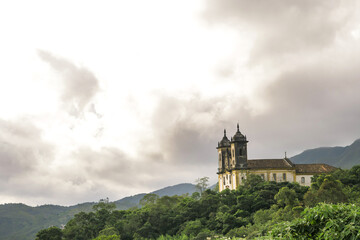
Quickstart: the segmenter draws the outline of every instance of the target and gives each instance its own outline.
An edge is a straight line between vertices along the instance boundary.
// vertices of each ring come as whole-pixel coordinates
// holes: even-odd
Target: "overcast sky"
[[[285,151],[292,157],[306,149],[324,146],[347,146],[360,137],[360,9],[358,1],[318,0],[285,0],[261,1],[245,0],[169,1],[165,0],[97,1],[14,1],[0,1],[0,82],[0,203],[21,202],[31,205],[50,204],[69,205],[108,197],[112,200],[180,183],[193,182],[197,177],[209,176],[212,184],[216,182],[217,158],[216,147],[226,127],[229,136],[234,135],[238,121],[242,132],[247,135],[249,158],[282,158]]]

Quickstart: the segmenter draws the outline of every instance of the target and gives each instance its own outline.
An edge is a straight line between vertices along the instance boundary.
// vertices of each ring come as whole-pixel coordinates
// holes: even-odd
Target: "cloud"
[[[263,114],[257,117],[253,123],[254,125],[261,126],[259,130],[263,130],[260,141],[262,141],[265,148],[270,148],[272,144],[264,144],[278,137],[284,146],[284,150],[289,149],[294,153],[305,149],[336,144],[345,145],[360,137],[360,126],[356,123],[360,121],[360,111],[357,107],[360,103],[360,99],[358,96],[360,89],[360,83],[358,79],[360,71],[355,65],[360,60],[356,51],[350,56],[345,56],[337,53],[338,60],[326,61],[320,62],[314,65],[305,66],[283,74],[275,81],[263,88],[259,94],[268,105],[268,110]]]
[[[317,52],[333,44],[342,30],[348,28],[355,13],[356,1],[323,0],[319,1],[303,0],[290,1],[278,0],[269,2],[265,1],[237,0],[222,1],[210,0],[207,4],[203,14],[204,18],[210,23],[215,25],[224,24],[237,31],[246,35],[253,36],[253,45],[249,62],[259,64],[263,61],[268,60],[274,61],[276,58],[288,55],[306,54],[313,51]]]
[[[8,181],[12,179],[23,175],[30,174],[41,164],[46,164],[48,160],[52,158],[54,147],[51,145],[43,141],[41,135],[41,130],[36,127],[29,121],[25,119],[22,119],[15,122],[0,120],[0,161],[1,165],[0,172],[0,178],[4,181]]]
[[[55,71],[59,73],[63,81],[63,88],[61,98],[63,105],[64,109],[70,114],[74,116],[79,116],[83,113],[85,109],[91,102],[96,95],[100,91],[99,82],[95,75],[87,69],[83,67],[78,67],[71,62],[63,58],[58,57],[46,51],[42,50],[38,50],[38,54],[41,59],[49,64]],[[95,111],[95,107],[91,105],[91,111]]]
[[[202,17],[213,26],[225,26],[239,34],[239,38],[249,38],[253,40],[248,50],[244,49],[239,41],[238,50],[232,58],[235,64],[229,64],[223,68],[225,74],[219,76],[219,82],[232,80],[235,88],[241,89],[238,79],[242,79],[242,83],[254,81],[258,82],[248,100],[248,107],[239,108],[238,96],[231,96],[232,102],[228,102],[228,107],[233,110],[233,114],[227,114],[229,120],[240,121],[240,125],[249,138],[250,157],[281,157],[283,150],[293,155],[308,148],[338,144],[347,145],[360,136],[360,130],[357,123],[360,119],[360,114],[356,107],[360,103],[356,93],[360,92],[358,63],[359,59],[358,40],[352,34],[358,27],[358,10],[356,1],[309,1],[288,1],[278,0],[270,2],[242,0],[217,1],[209,0],[206,4]],[[237,64],[238,55],[245,55],[249,55],[242,64]]]
[[[236,131],[236,123],[240,122],[240,130],[248,136],[249,158],[280,158],[286,150],[290,156],[308,148],[337,144],[346,145],[360,136],[359,122],[360,118],[358,93],[360,89],[358,63],[360,54],[357,40],[349,34],[355,23],[354,2],[329,0],[313,1],[263,1],[235,0],[219,1],[209,0],[202,17],[211,24],[232,29],[238,33],[239,43],[221,63],[214,64],[216,76],[187,73],[194,84],[182,91],[175,91],[163,86],[157,90],[151,90],[149,85],[142,85],[142,89],[126,86],[128,96],[135,96],[131,101],[123,100],[125,96],[117,97],[119,89],[124,83],[111,85],[104,98],[97,98],[100,89],[99,79],[89,70],[46,51],[38,50],[38,56],[52,68],[61,81],[60,97],[63,111],[50,115],[35,116],[31,121],[0,121],[0,186],[2,199],[11,196],[29,203],[47,203],[72,204],[109,197],[112,201],[131,194],[149,191],[181,182],[193,182],[197,177],[210,176],[215,182],[217,165],[216,147],[226,127],[229,139]],[[205,75],[211,79],[200,84],[196,79]],[[135,81],[137,76],[128,75]],[[150,82],[156,87],[160,84]],[[108,111],[113,114],[101,114]]]

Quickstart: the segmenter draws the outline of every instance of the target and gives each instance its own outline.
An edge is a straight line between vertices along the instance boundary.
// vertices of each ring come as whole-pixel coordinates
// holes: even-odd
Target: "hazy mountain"
[[[345,147],[323,147],[307,150],[298,155],[291,158],[294,163],[325,163],[333,166],[338,167],[345,169],[348,169],[355,165],[360,165],[360,138],[350,145]]]
[[[191,195],[192,193],[196,191],[195,186],[195,185],[188,183],[181,183],[183,184],[178,184],[173,186],[169,186],[152,192],[150,192],[156,194],[161,197],[164,196],[170,196],[187,194]],[[145,193],[141,193],[133,196],[127,197],[124,198],[114,202],[116,205],[118,209],[122,209],[124,210],[138,205],[140,200],[146,195]]]
[[[82,211],[87,212],[91,211],[94,204],[94,202],[84,203],[68,207],[53,205],[46,205],[35,207],[31,207],[24,204],[6,204],[0,205],[0,239],[5,240],[29,240],[34,239],[37,232],[42,229],[47,228],[50,226],[60,226],[67,223],[75,214]],[[153,192],[161,197],[167,195],[169,196],[187,194],[187,193],[191,195],[195,190],[195,185],[186,183],[176,185],[163,188]],[[144,193],[124,198],[114,202],[118,209],[126,209],[137,206],[142,198],[147,194]]]
[[[94,203],[84,203],[68,207],[53,205],[46,205],[35,207],[31,207],[24,204],[8,204],[0,205],[0,239],[10,240],[25,239],[23,240],[34,239],[36,234],[39,230],[53,225],[56,226],[60,226],[65,223],[77,213],[81,211],[90,211]]]

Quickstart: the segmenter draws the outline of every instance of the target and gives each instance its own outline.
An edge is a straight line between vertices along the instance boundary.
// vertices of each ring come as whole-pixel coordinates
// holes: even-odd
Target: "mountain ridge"
[[[301,153],[290,158],[295,164],[323,163],[331,165],[337,167],[341,168],[348,169],[355,165],[360,164],[360,139],[356,139],[352,144],[344,147],[339,146],[331,147],[322,147],[310,149],[306,150]]]

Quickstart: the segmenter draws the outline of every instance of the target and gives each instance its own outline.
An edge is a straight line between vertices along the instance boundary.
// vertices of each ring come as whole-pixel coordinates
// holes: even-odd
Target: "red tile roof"
[[[331,172],[337,169],[336,167],[331,166],[327,164],[297,164],[295,165],[296,173],[312,173],[314,174],[327,173]]]
[[[256,169],[275,168],[282,168],[280,169],[287,168],[293,168],[294,166],[294,164],[288,159],[255,159],[253,160],[248,160],[248,168],[252,169]]]
[[[333,171],[337,169],[336,167],[331,166],[327,164],[293,164],[289,159],[285,158],[283,159],[258,159],[248,160],[248,166],[246,166],[250,169],[277,169],[275,168],[282,169],[295,169],[297,174],[315,174],[328,173]]]

